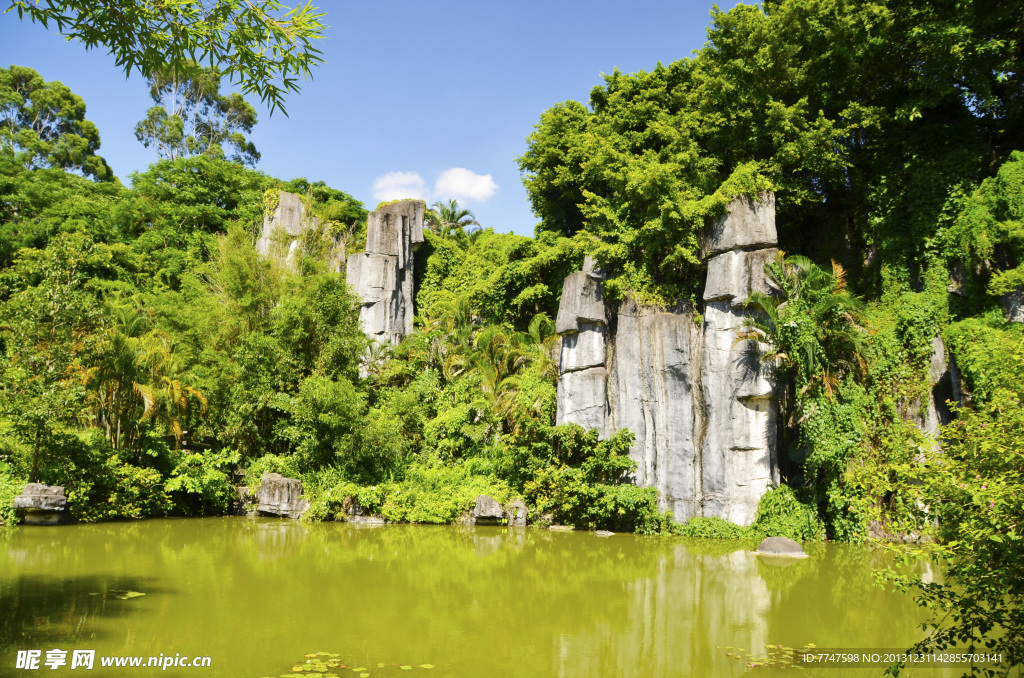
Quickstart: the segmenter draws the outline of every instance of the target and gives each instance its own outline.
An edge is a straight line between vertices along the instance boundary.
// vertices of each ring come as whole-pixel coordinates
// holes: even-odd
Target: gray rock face
[[[556,332],[560,334],[576,332],[580,324],[607,324],[602,283],[603,277],[598,274],[580,271],[569,275],[564,281],[562,298],[566,301],[560,305],[556,321]]]
[[[764,192],[753,198],[744,196],[734,199],[727,209],[727,213],[709,225],[705,235],[704,250],[706,256],[711,256],[723,252],[740,249],[758,249],[775,247],[778,241],[775,220],[775,198],[772,192]]]
[[[1000,299],[1000,303],[1003,309],[1007,322],[1024,323],[1024,289],[1020,288],[1005,295]]]
[[[294,271],[298,268],[303,238],[307,236],[310,229],[321,231],[314,236],[325,239],[329,271],[340,272],[343,264],[342,249],[339,242],[331,239],[329,235],[321,229],[321,222],[317,218],[307,214],[302,198],[296,194],[280,191],[278,204],[272,213],[265,214],[261,234],[256,243],[256,251],[264,256],[283,263]]]
[[[528,514],[527,505],[520,499],[514,500],[507,506],[502,506],[493,498],[487,495],[479,495],[476,499],[474,507],[470,511],[468,515],[464,517],[463,524],[470,525],[496,525],[505,520],[510,527],[525,527]]]
[[[759,498],[778,477],[776,450],[778,409],[776,395],[753,342],[737,340],[748,310],[744,307],[752,291],[771,294],[763,267],[777,255],[773,194],[763,194],[756,200],[738,197],[730,206],[728,214],[709,226],[706,245],[709,258],[703,327],[695,325],[693,309],[643,306],[627,298],[614,310],[614,331],[609,330],[602,286],[603,275],[588,261],[581,272],[571,274],[564,284],[556,328],[562,338],[557,421],[597,429],[601,437],[627,427],[637,438],[630,454],[638,464],[635,480],[639,486],[658,488],[662,508],[681,520],[699,516],[718,516],[743,525],[752,523]]]
[[[588,430],[597,429],[600,436],[604,437],[606,431],[607,407],[607,389],[608,373],[604,367],[596,367],[585,370],[566,372],[561,375],[558,382],[556,419],[558,423],[575,423]]]
[[[404,336],[412,331],[414,311],[414,251],[424,239],[423,232],[424,203],[417,200],[406,200],[397,203],[386,205],[371,213],[368,218],[366,251],[348,257],[346,269],[347,280],[361,298],[360,322],[365,334],[372,339],[398,344]]]
[[[520,499],[515,499],[505,508],[509,527],[526,527],[528,515],[528,510],[524,501]]]
[[[755,348],[750,341],[735,342],[743,320],[743,314],[726,302],[709,302],[706,307],[703,337],[704,351],[702,364],[703,404],[706,431],[702,448],[702,480],[704,515],[721,517],[742,525],[750,524],[753,520],[759,498],[779,476],[775,454],[777,405],[771,385],[763,373]]]
[[[627,427],[635,436],[635,443],[629,452],[637,464],[636,481],[639,486],[652,486],[658,488],[662,510],[672,510],[675,517],[681,520],[700,515],[700,494],[699,479],[695,472],[698,467],[694,402],[694,392],[698,387],[701,344],[692,312],[683,308],[670,312],[664,308],[639,305],[627,299],[619,307],[609,390],[610,410],[608,420],[608,432]]]
[[[774,247],[752,251],[736,250],[722,253],[707,260],[708,270],[703,298],[705,302],[730,300],[734,307],[740,307],[746,304],[752,291],[770,295],[773,291],[764,273],[764,265],[774,260],[778,252]]]
[[[606,361],[607,323],[602,280],[604,276],[588,256],[583,270],[567,277],[563,284],[563,291],[556,321],[556,332],[561,335],[558,394],[556,419],[560,423],[575,423],[586,429],[597,429],[602,438],[606,433],[608,372],[605,368]]]
[[[607,325],[591,322],[581,322],[578,326],[578,330],[562,336],[560,355],[560,369],[562,373],[582,370],[594,367],[604,367],[606,359]]]
[[[292,518],[299,518],[309,508],[309,504],[302,496],[303,487],[300,480],[287,478],[277,473],[264,473],[261,478],[261,484],[257,492],[257,510],[262,515],[278,516]]]
[[[936,446],[939,444],[940,428],[953,420],[954,416],[947,402],[959,403],[961,399],[960,381],[955,360],[952,355],[948,355],[941,337],[937,336],[931,342],[932,350],[929,363],[929,391],[923,419],[917,419],[916,424],[930,436]]]
[[[14,507],[20,514],[23,523],[29,525],[55,525],[64,522],[66,515],[66,497],[62,486],[48,486],[38,483],[31,483],[26,485],[21,494],[14,498]]]
[[[475,505],[470,514],[477,524],[485,524],[487,523],[496,524],[505,517],[505,513],[501,505],[494,499],[487,495],[479,495],[476,499]]]
[[[801,558],[808,557],[800,544],[794,540],[784,537],[768,537],[762,541],[758,548],[754,553],[760,555],[794,557]]]

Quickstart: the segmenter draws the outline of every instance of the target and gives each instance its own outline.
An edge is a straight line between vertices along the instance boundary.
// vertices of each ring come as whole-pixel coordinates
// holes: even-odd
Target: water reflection
[[[767,643],[889,647],[912,643],[919,616],[913,601],[874,588],[870,572],[886,556],[862,547],[820,546],[812,558],[783,565],[750,556],[748,543],[694,542],[623,535],[602,539],[588,533],[558,534],[530,529],[388,526],[371,528],[339,524],[312,524],[266,519],[226,518],[13,529],[0,535],[0,621],[0,675],[12,667],[17,649],[95,649],[99,655],[209,654],[214,662],[208,674],[193,669],[179,674],[248,678],[285,673],[307,651],[339,652],[347,662],[376,667],[377,662],[437,665],[431,676],[735,676],[747,671],[746,663],[726,656],[726,647],[760,652]],[[116,589],[140,591],[147,595],[128,600],[92,594]],[[844,670],[844,678],[879,673]]]

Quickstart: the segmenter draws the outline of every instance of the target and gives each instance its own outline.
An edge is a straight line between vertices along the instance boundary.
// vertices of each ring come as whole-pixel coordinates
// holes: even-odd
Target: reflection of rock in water
[[[757,574],[756,560],[743,550],[716,556],[695,555],[683,546],[677,546],[659,557],[653,574],[621,583],[621,594],[626,600],[625,617],[612,623],[600,623],[588,632],[562,635],[555,639],[553,676],[586,676],[637,675],[639,667],[645,667],[644,675],[657,676],[706,675],[711,676],[739,675],[746,671],[746,663],[725,656],[725,645],[759,653],[768,641],[767,614],[771,604],[768,588]]]
[[[261,519],[256,522],[255,543],[261,560],[276,560],[283,557],[288,557],[297,550],[308,537],[308,530],[303,524],[292,521],[283,521],[275,519]]]

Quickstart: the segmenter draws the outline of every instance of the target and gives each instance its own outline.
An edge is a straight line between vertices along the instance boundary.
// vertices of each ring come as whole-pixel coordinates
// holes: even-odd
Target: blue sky
[[[526,149],[525,140],[545,109],[569,98],[587,102],[590,89],[615,68],[631,73],[687,56],[705,42],[711,2],[693,1],[616,3],[602,1],[508,2],[349,0],[320,2],[330,27],[318,45],[326,59],[299,93],[287,96],[288,117],[257,105],[260,120],[251,138],[263,156],[257,168],[282,180],[303,176],[351,193],[371,209],[382,199],[420,196],[429,202],[456,196],[486,226],[532,236],[535,223],[515,160]],[[59,80],[85,99],[88,118],[98,125],[102,142],[100,152],[122,180],[158,159],[154,150],[142,147],[132,129],[152,104],[145,80],[136,73],[127,79],[103,50],[90,50],[9,13],[0,15],[0,64],[34,67],[46,80]]]

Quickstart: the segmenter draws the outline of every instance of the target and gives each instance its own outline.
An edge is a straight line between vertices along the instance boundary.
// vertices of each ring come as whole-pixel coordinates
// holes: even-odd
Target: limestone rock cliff
[[[603,296],[602,275],[588,259],[583,271],[570,275],[565,281],[555,328],[562,339],[557,423],[576,423],[605,435],[626,427],[637,437],[630,453],[637,464],[636,484],[658,488],[663,508],[671,510],[679,521],[698,516],[718,516],[745,525],[753,520],[759,498],[778,477],[776,450],[778,407],[774,389],[751,342],[738,340],[751,292],[772,293],[762,267],[777,255],[773,194],[733,200],[726,215],[709,225],[704,247],[708,268],[703,325],[695,324],[695,310],[681,305],[672,308],[644,305],[628,299],[610,308]]]
[[[556,418],[559,423],[575,423],[587,429],[596,428],[602,437],[606,434],[608,372],[605,367],[606,362],[607,320],[602,286],[603,274],[588,256],[583,270],[567,277],[563,285],[563,294],[556,320],[556,330],[562,337]]]
[[[721,517],[745,526],[753,521],[759,498],[778,478],[776,451],[778,408],[776,396],[752,340],[739,340],[739,334],[748,310],[743,307],[752,291],[771,292],[762,266],[776,255],[775,203],[773,194],[763,193],[756,199],[739,197],[731,203],[728,212],[709,229],[708,283],[704,292],[703,356],[701,372],[704,417],[706,429],[701,453],[702,501],[705,515]]]
[[[297,270],[299,266],[299,259],[302,255],[304,240],[310,236],[322,239],[322,244],[327,253],[328,269],[334,272],[340,272],[344,262],[340,255],[341,247],[321,226],[321,221],[307,211],[301,196],[280,190],[277,204],[274,210],[265,214],[260,236],[256,242],[256,249],[259,254],[281,262],[293,270]]]
[[[424,241],[423,230],[424,202],[417,200],[406,200],[384,206],[368,215],[366,251],[348,257],[346,269],[347,280],[362,300],[360,320],[364,332],[372,339],[397,345],[405,335],[412,332],[414,312],[414,250]]]

